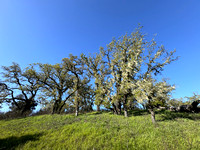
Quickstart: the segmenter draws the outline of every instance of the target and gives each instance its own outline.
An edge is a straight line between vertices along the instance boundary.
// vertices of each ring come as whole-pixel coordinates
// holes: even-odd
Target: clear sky
[[[71,53],[75,55],[92,53],[98,51],[100,46],[104,47],[111,41],[113,37],[119,37],[127,32],[130,33],[137,27],[139,22],[144,27],[143,30],[150,37],[157,33],[156,41],[164,46],[169,50],[178,49],[176,54],[180,59],[167,67],[161,77],[166,77],[170,79],[170,83],[175,84],[177,88],[173,95],[176,98],[187,96],[191,96],[193,92],[200,92],[200,15],[200,0],[0,0],[0,65],[11,65],[12,61],[18,63],[25,68],[28,64],[37,62],[54,64],[61,62],[62,58],[66,57]]]

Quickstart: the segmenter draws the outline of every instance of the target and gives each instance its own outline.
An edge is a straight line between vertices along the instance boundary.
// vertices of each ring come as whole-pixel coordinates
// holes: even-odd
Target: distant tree
[[[38,92],[40,87],[36,78],[34,78],[36,71],[32,68],[27,68],[23,70],[20,67],[17,63],[13,63],[12,65],[7,67],[5,66],[3,66],[3,68],[4,72],[2,73],[3,75],[4,80],[3,83],[0,83],[4,86],[3,91],[2,93],[1,91],[0,99],[5,102],[11,103],[11,109],[13,110],[20,111],[20,112],[22,115],[26,113],[27,112],[31,112],[31,110],[33,110],[38,103],[36,100],[36,96]]]
[[[184,105],[183,98],[179,98],[175,99],[176,98],[172,99],[171,98],[168,102],[167,100],[167,105],[170,107],[178,108],[179,106]]]
[[[196,93],[193,93],[193,95],[189,97],[190,96],[185,96],[184,98],[180,97],[182,98],[171,99],[167,102],[168,106],[171,106],[177,108],[182,105],[190,105],[194,102],[200,100],[200,95]]]
[[[200,95],[196,93],[193,93],[193,96],[189,97],[188,96],[184,97],[188,100],[186,101],[189,105],[190,104],[195,101],[200,100]]]
[[[8,88],[6,84],[1,82],[0,83],[0,109],[1,107],[1,106],[4,102],[4,97],[8,96],[7,95],[8,90],[7,92],[7,90]]]
[[[200,112],[200,108],[198,108],[198,106],[200,102],[200,95],[193,93],[193,96],[189,97],[184,97],[187,99],[183,101],[183,105],[180,105],[177,110],[183,112]]]

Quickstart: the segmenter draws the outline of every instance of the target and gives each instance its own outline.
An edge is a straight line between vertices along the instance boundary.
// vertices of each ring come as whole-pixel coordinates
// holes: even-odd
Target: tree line
[[[95,104],[98,112],[103,107],[118,115],[123,113],[126,118],[128,115],[128,111],[134,109],[139,104],[150,111],[152,118],[152,122],[155,123],[155,115],[154,108],[161,106],[165,106],[166,102],[170,100],[171,91],[175,89],[175,85],[170,85],[165,79],[161,80],[157,80],[157,76],[161,74],[165,66],[178,59],[174,55],[176,50],[168,51],[162,44],[160,47],[154,39],[148,41],[139,26],[135,31],[130,34],[126,34],[117,39],[113,39],[107,46],[106,48],[101,47],[98,53],[88,55],[82,54],[79,56],[75,56],[71,54],[67,58],[63,58],[61,63],[53,64],[55,65],[38,63],[31,64],[23,70],[18,63],[14,63],[10,66],[3,66],[2,79],[0,86],[0,102],[10,104],[11,110],[19,111],[22,115],[32,111],[40,103],[43,107],[41,108],[50,109],[52,114],[59,114],[65,111],[73,111],[77,117],[80,111],[92,111]]]

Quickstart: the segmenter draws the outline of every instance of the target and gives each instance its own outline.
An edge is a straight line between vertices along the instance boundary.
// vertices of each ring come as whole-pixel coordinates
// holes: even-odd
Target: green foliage
[[[156,80],[149,78],[148,80],[144,80],[138,81],[138,87],[136,91],[135,89],[135,95],[137,96],[137,100],[140,102],[144,102],[144,100],[147,100],[147,105],[150,105],[150,107],[166,106],[167,101],[171,100],[170,99],[170,95],[171,91],[175,89],[175,87],[170,85],[164,80],[160,82],[156,82]]]
[[[173,51],[167,51],[162,45],[158,46],[155,40],[148,41],[145,39],[145,35],[141,32],[141,26],[129,35],[126,34],[118,39],[114,39],[108,44],[106,49],[101,48],[102,59],[106,60],[104,66],[108,69],[107,82],[104,81],[102,85],[103,87],[98,90],[97,89],[98,93],[105,90],[106,96],[108,98],[107,102],[111,101],[109,105],[114,107],[111,109],[117,109],[114,111],[121,111],[122,104],[126,117],[129,103],[131,98],[133,102],[137,100],[136,96],[141,95],[137,98],[142,102],[147,101],[152,108],[156,105],[152,103],[165,103],[163,99],[168,98],[171,86],[161,84],[166,84],[166,82],[159,82],[155,84],[154,83],[155,77],[163,71],[164,67],[177,59],[177,57],[174,57],[175,50]],[[160,91],[154,92],[151,90],[155,91],[154,84]],[[168,86],[168,91],[160,88],[165,88]],[[152,93],[155,93],[154,96],[151,96]],[[155,95],[160,95],[156,97]]]
[[[101,54],[97,54],[94,56],[88,56],[88,57],[83,54],[81,55],[81,59],[84,64],[86,67],[88,76],[94,79],[95,88],[94,89],[95,102],[94,102],[97,106],[98,112],[100,108],[100,105],[105,104],[106,94],[107,93],[106,86],[106,77],[109,73],[107,67],[106,69],[105,62],[103,60],[104,54],[100,53]]]
[[[178,98],[180,99],[171,99],[167,101],[167,105],[170,106],[177,108],[180,106],[186,104],[184,103],[182,98]]]
[[[162,150],[166,149],[175,150],[198,149],[200,140],[199,114],[177,113],[169,112],[167,111],[162,113],[158,112],[157,118],[158,122],[156,127],[151,123],[149,115],[144,112],[133,111],[134,116],[126,117],[113,115],[109,113],[89,113],[75,117],[72,115],[46,115],[10,120],[1,120],[0,123],[0,148],[3,149],[55,149],[107,149],[142,149],[155,149]]]
[[[187,96],[183,98],[173,99],[168,100],[167,103],[168,106],[172,106],[177,108],[182,105],[190,105],[195,101],[196,101],[200,100],[200,95],[195,93],[192,94],[194,95],[189,97]]]
[[[187,99],[187,103],[191,104],[191,103],[195,101],[200,100],[200,95],[195,93],[193,93],[193,96],[189,97],[184,97]]]
[[[167,51],[162,45],[158,46],[155,40],[148,41],[142,31],[142,27],[140,27],[130,34],[126,34],[117,39],[113,39],[107,46],[105,49],[101,47],[100,52],[93,55],[87,56],[83,54],[79,57],[71,54],[60,63],[54,65],[48,64],[43,64],[39,63],[28,67],[26,71],[22,73],[21,68],[16,63],[12,66],[3,68],[9,73],[3,75],[7,81],[13,84],[17,83],[19,87],[17,88],[22,91],[22,94],[17,96],[18,100],[26,96],[25,91],[32,92],[29,90],[38,90],[39,86],[41,89],[39,99],[46,108],[51,107],[52,109],[52,113],[61,113],[65,108],[74,109],[78,113],[79,109],[85,104],[89,104],[91,108],[93,104],[97,105],[97,110],[100,111],[100,107],[102,104],[106,108],[112,110],[117,114],[121,114],[123,107],[124,114],[127,118],[128,114],[128,111],[137,106],[137,102],[139,101],[145,105],[151,107],[151,109],[160,105],[165,105],[169,97],[170,93],[174,87],[169,85],[164,81],[160,82],[155,80],[155,77],[163,71],[164,67],[177,59],[174,55],[175,51]],[[24,80],[25,77],[32,87],[20,83],[17,81]],[[2,97],[5,98],[5,92]],[[93,85],[89,84],[93,81]]]
[[[11,106],[10,108],[15,111],[20,111],[22,115],[23,114],[26,112],[32,112],[30,111],[36,107],[38,103],[36,100],[36,96],[40,88],[37,77],[36,79],[35,76],[36,72],[32,67],[28,67],[23,70],[17,63],[14,63],[10,66],[4,66],[2,67],[4,71],[2,72],[4,80],[3,83],[3,87],[4,87],[0,94],[0,101],[6,102],[12,105]]]
[[[58,113],[61,111],[60,109],[62,105],[62,101],[65,100],[64,94],[70,89],[73,88],[73,76],[70,74],[68,72],[63,65],[64,64],[57,64],[53,65],[47,64],[39,64],[37,65],[39,69],[38,74],[37,72],[36,77],[39,81],[39,83],[42,87],[42,91],[40,97],[42,104],[47,105],[48,105],[48,99],[50,103],[51,102],[49,106],[53,107],[53,113]]]
[[[35,76],[39,81],[41,86],[43,87],[42,92],[40,96],[41,103],[47,106],[53,107],[52,112],[53,113],[61,113],[69,99],[73,97],[78,90],[81,91],[81,87],[83,90],[83,86],[89,83],[89,79],[85,76],[84,75],[84,68],[82,63],[80,59],[76,56],[70,55],[69,58],[63,58],[62,63],[53,65],[49,64],[39,64],[35,65],[38,66],[39,70]]]

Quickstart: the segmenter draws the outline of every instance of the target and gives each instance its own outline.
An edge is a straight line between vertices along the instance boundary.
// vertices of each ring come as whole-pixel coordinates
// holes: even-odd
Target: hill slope
[[[29,150],[38,149],[67,149],[71,150],[76,149],[109,149],[107,150],[116,149],[156,149],[160,150],[169,149],[178,149],[182,150],[187,149],[198,149],[200,146],[200,114],[188,114],[165,112],[156,115],[158,122],[156,128],[152,123],[150,119],[150,115],[144,112],[143,113],[133,112],[134,115],[127,118],[120,116],[113,115],[110,113],[91,113],[85,114],[75,117],[72,115],[44,115],[11,120],[0,120],[0,149],[31,149]]]

